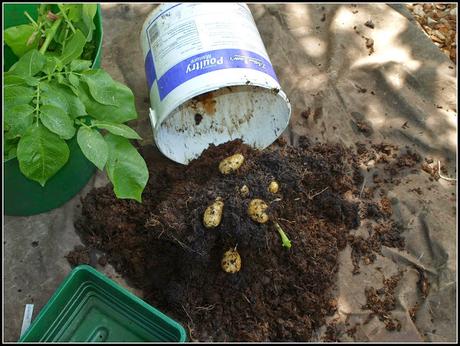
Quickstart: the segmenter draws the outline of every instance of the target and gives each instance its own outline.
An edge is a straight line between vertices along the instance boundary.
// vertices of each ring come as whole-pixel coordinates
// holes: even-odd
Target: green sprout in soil
[[[274,221],[275,228],[276,228],[280,235],[282,240],[282,246],[288,248],[288,249],[291,248],[291,242],[281,227],[278,223]]]

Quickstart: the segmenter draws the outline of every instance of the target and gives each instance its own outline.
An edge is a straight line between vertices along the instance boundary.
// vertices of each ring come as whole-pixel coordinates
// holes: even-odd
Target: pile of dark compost
[[[143,290],[145,300],[188,327],[190,341],[309,341],[315,330],[326,322],[326,317],[333,314],[337,307],[334,295],[339,253],[350,243],[356,272],[360,263],[372,262],[382,245],[403,248],[400,227],[391,220],[391,212],[384,203],[375,202],[369,192],[363,193],[363,177],[360,171],[360,155],[338,144],[312,144],[304,137],[295,148],[280,142],[263,151],[254,150],[237,140],[217,146],[212,145],[186,167],[169,162],[162,164],[149,162],[150,178],[144,193],[142,204],[128,200],[120,200],[115,197],[110,186],[94,189],[83,200],[82,215],[75,225],[86,247],[103,252],[108,262],[134,286]],[[203,226],[203,211],[219,197],[224,203],[222,221],[218,227],[209,229]],[[271,220],[264,224],[255,223],[248,215],[248,203],[254,198],[265,200]],[[233,275],[221,269],[221,259],[225,251],[236,248],[242,258],[241,270]],[[224,175],[217,169],[221,160],[236,153],[243,153],[245,160],[241,167],[231,174]],[[369,239],[357,238],[349,234],[365,219],[372,220],[374,227],[369,227]],[[292,243],[292,248],[284,248],[274,222],[280,225]],[[268,192],[268,186],[274,179],[280,186],[278,193]],[[239,191],[244,184],[248,186],[249,194],[243,197]]]

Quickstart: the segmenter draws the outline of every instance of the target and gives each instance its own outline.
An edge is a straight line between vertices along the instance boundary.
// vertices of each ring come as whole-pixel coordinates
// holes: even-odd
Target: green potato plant
[[[43,185],[64,166],[69,158],[69,148],[66,141],[75,137],[84,155],[100,170],[105,170],[117,197],[142,201],[141,196],[148,179],[148,171],[145,161],[129,140],[141,139],[139,135],[124,123],[137,118],[133,93],[128,87],[116,81],[103,69],[90,69],[96,46],[93,35],[95,28],[94,19],[97,9],[96,4],[66,4],[52,5],[40,4],[38,20],[34,20],[25,12],[31,23],[8,28],[4,32],[4,41],[20,59],[4,75],[4,160],[17,159],[22,173],[28,178]]]

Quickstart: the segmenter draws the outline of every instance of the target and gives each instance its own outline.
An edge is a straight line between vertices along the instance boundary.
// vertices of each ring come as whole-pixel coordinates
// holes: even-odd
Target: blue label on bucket
[[[156,75],[155,68],[153,60],[153,58],[151,50],[149,50],[145,60],[145,68],[147,81],[149,90],[153,84],[153,83],[156,79]]]
[[[216,70],[238,68],[247,68],[260,71],[270,76],[278,82],[275,72],[270,62],[260,55],[253,52],[239,49],[220,49],[199,54],[186,59],[175,65],[162,75],[157,81],[160,98],[161,101],[174,89],[185,82],[193,78]],[[156,77],[151,51],[148,52],[145,63],[146,73],[150,89]]]

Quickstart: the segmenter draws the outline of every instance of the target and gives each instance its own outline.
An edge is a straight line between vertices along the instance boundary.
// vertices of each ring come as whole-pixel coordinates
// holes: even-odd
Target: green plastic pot
[[[96,168],[82,153],[75,137],[67,141],[70,151],[69,161],[53,177],[49,179],[44,187],[34,181],[28,179],[21,173],[17,159],[12,159],[4,162],[4,211],[6,215],[27,216],[49,211],[62,205],[73,197],[84,187],[95,172]],[[26,10],[35,20],[38,16],[38,4],[4,4],[4,29],[13,26],[30,23],[24,14]],[[96,55],[93,60],[93,67],[100,68],[102,45],[102,22],[100,5],[98,5],[95,21],[96,29],[95,33],[97,45]],[[18,59],[8,46],[4,44],[4,71],[8,70]]]
[[[182,343],[187,341],[186,332],[183,326],[91,267],[86,265],[80,265],[72,271],[62,283],[25,333],[18,342],[44,342],[48,343],[59,342],[137,342],[171,342]]]

